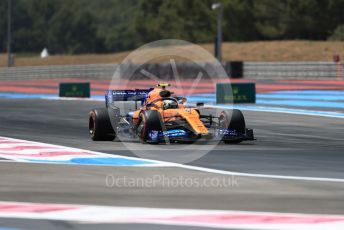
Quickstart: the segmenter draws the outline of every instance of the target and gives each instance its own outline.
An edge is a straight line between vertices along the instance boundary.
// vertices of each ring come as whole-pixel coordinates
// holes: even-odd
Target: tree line
[[[197,43],[209,43],[215,40],[217,12],[211,9],[211,4],[217,0],[12,0],[12,47],[13,51],[26,53],[39,52],[46,46],[51,53],[60,54],[101,53],[116,52],[126,50],[130,50],[148,42],[168,38],[181,39]],[[326,40],[344,40],[344,0],[218,0],[224,4],[223,17],[223,41],[232,41],[280,40],[289,39]],[[0,0],[0,52],[6,52],[7,24],[7,6],[8,0]]]

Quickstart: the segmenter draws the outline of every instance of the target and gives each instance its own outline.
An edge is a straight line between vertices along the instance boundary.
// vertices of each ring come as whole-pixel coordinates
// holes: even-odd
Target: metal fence
[[[341,78],[344,79],[343,72],[338,71],[339,64],[332,62],[244,62],[243,69],[243,74],[245,78],[252,79],[318,79],[337,79],[340,72],[341,74]],[[111,79],[118,65],[116,64],[91,64],[89,65],[65,65],[22,67],[0,68],[0,80],[12,80],[33,79],[56,78],[71,78],[94,79]],[[147,69],[153,69],[157,70],[157,76],[164,79],[169,79],[165,75],[171,72],[171,67],[165,63],[160,64],[151,64],[155,66],[148,66]],[[190,78],[190,76],[196,77],[194,65],[190,65],[189,71],[185,71],[189,69],[185,62],[182,66],[186,74],[179,76]],[[225,69],[228,70],[228,63],[225,63]],[[341,64],[341,68],[343,71],[344,66]]]
[[[117,64],[91,64],[87,65],[64,65],[42,66],[22,67],[0,68],[0,79],[8,80],[31,79],[59,78],[81,78],[86,79],[107,78],[111,78],[115,71]]]
[[[343,65],[339,66],[337,63],[333,62],[244,62],[244,75],[246,78],[255,79],[304,79],[319,78],[334,79],[338,78],[338,74],[341,74],[340,78],[343,79]],[[341,67],[341,70],[337,69]]]

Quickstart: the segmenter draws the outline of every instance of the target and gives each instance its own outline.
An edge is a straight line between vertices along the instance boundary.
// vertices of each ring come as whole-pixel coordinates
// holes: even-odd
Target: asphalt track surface
[[[94,230],[115,230],[113,229],[120,230],[137,229],[144,230],[196,230],[201,229],[198,227],[174,226],[161,225],[139,224],[116,224],[115,226],[112,224],[80,224],[68,222],[60,221],[32,220],[10,219],[3,219],[3,226],[11,227],[5,230],[17,230],[21,229],[32,230],[45,229],[43,230],[71,229]],[[202,228],[202,229],[206,230],[210,228],[208,228]]]
[[[243,177],[235,178],[239,183],[229,187],[192,188],[167,188],[159,184],[154,187],[117,188],[106,186],[105,180],[107,175],[139,177],[151,177],[155,175],[163,175],[170,178],[182,175],[194,178],[216,177],[221,178],[228,176],[177,168],[149,168],[59,165],[12,163],[0,161],[0,200],[7,201],[66,203],[123,206],[174,208],[213,209],[308,213],[331,214],[344,214],[344,183],[317,181]],[[221,144],[201,158],[189,164],[208,168],[247,173],[310,177],[344,178],[344,119],[274,113],[244,111],[248,126],[254,128],[257,140],[236,145],[227,145]],[[16,138],[92,150],[106,153],[133,156],[120,142],[92,142],[88,136],[88,112],[91,108],[104,106],[102,102],[81,101],[15,100],[0,99],[0,136]],[[14,220],[1,219],[2,226],[24,226],[31,230],[30,225],[24,225],[24,221],[18,221],[13,225]],[[124,225],[122,229],[135,228],[135,225]],[[164,146],[172,152],[174,145]],[[154,229],[149,226],[144,226],[148,229]],[[46,229],[56,229],[50,226]],[[121,229],[120,224],[115,227]],[[52,224],[40,221],[44,224]],[[89,229],[78,226],[82,229]]]

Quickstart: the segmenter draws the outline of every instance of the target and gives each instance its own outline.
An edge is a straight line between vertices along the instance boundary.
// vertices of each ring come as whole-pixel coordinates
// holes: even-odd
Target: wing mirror
[[[185,104],[187,100],[186,98],[179,98],[178,101],[179,104]]]

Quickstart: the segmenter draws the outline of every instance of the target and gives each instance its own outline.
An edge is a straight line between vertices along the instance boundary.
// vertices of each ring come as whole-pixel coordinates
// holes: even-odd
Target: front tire
[[[230,114],[225,111],[221,112],[221,113],[219,117],[219,123],[221,128],[229,129],[233,129],[242,134],[245,134],[246,126],[244,117],[241,111],[237,109],[233,109],[231,114]],[[224,140],[224,143],[229,144],[237,144],[243,141],[240,139],[237,140]]]
[[[161,131],[162,129],[162,120],[159,112],[155,110],[145,110],[147,111],[143,111],[140,113],[139,122],[137,129],[137,133],[141,141],[141,142],[145,143],[156,144],[160,142],[157,140],[150,140],[149,138],[149,134],[152,130],[157,131]]]
[[[115,139],[116,135],[116,134],[111,124],[108,112],[106,108],[102,108],[98,109],[94,109],[90,111],[89,116],[89,132],[90,136],[93,141],[111,141]]]

